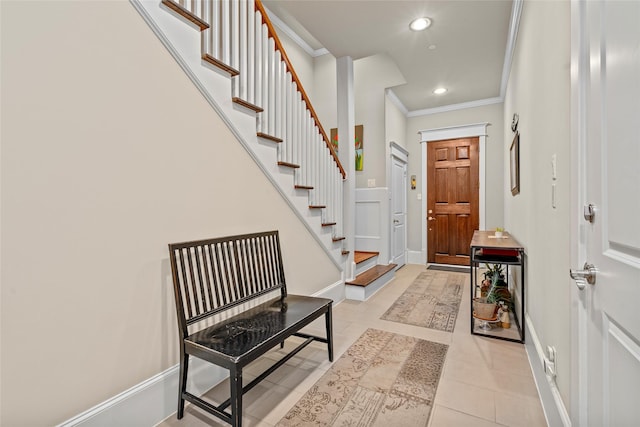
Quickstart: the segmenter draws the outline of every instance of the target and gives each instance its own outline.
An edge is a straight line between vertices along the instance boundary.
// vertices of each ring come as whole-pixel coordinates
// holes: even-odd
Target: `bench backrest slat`
[[[183,334],[187,334],[187,326],[210,316],[274,290],[280,289],[282,296],[286,296],[286,286],[278,232],[273,231],[236,236],[171,244],[169,248],[178,317]]]

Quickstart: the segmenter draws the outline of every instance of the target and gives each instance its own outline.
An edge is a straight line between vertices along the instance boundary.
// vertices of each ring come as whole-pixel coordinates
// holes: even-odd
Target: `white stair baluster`
[[[284,138],[287,144],[283,148],[283,156],[287,157],[286,156],[286,152],[293,139],[293,120],[292,120],[294,108],[293,102],[294,92],[294,86],[291,81],[291,77],[290,73],[287,73],[286,95],[285,114],[285,129]]]
[[[241,72],[240,67],[240,21],[239,17],[240,11],[239,12],[240,2],[232,0],[231,5],[231,67]],[[238,76],[234,77],[233,90],[233,97],[240,97],[240,83]]]
[[[248,48],[247,53],[247,101],[257,106],[255,99],[255,45],[255,27],[254,23],[255,15],[255,11],[254,0],[248,0],[247,10],[246,14],[247,20],[247,28],[248,32],[247,39],[247,44]]]
[[[238,83],[239,87],[237,96],[244,100],[248,100],[247,93],[247,80],[248,76],[247,67],[247,57],[248,49],[247,36],[248,32],[247,27],[247,4],[246,0],[242,0],[238,2],[238,27],[239,47],[238,51],[239,59],[239,65],[238,70],[240,71],[240,75],[236,79]]]
[[[282,120],[281,110],[282,104],[282,99],[281,95],[282,83],[281,73],[282,69],[281,64],[281,54],[279,50],[276,50],[274,57],[274,129],[274,136],[280,138],[282,134],[281,128]]]
[[[267,24],[262,26],[262,102],[261,107],[265,110],[262,114],[261,127],[261,131],[266,134],[269,134],[269,130],[268,125],[270,112],[269,107],[269,41]]]
[[[222,56],[222,60],[224,64],[231,65],[231,18],[231,10],[230,0],[221,0],[220,32],[222,39],[222,50],[221,54]]]
[[[269,134],[275,137],[275,110],[276,108],[275,103],[276,73],[275,50],[275,42],[273,38],[269,38],[269,43],[268,52],[269,60],[268,97],[269,112],[268,123]]]
[[[261,107],[264,105],[263,100],[262,84],[263,82],[263,68],[262,64],[263,58],[263,45],[262,16],[260,12],[256,11],[254,15],[254,28],[255,40],[254,44],[255,48],[255,58],[254,69],[255,67],[254,80],[255,104]],[[262,125],[265,113],[263,112],[257,116],[258,123],[257,128],[259,132],[262,132]]]
[[[211,26],[209,32],[210,36],[208,53],[214,58],[221,60],[221,51],[220,47],[221,37],[220,38],[221,33],[220,14],[221,2],[218,0],[212,0],[206,3],[209,3],[209,12],[210,20],[209,22]]]
[[[211,44],[213,29],[210,25],[210,27],[206,29],[201,32],[201,54],[211,54]],[[203,10],[203,14],[202,19],[211,25],[212,21],[212,16],[210,8],[211,6],[211,1],[206,1],[202,3]]]

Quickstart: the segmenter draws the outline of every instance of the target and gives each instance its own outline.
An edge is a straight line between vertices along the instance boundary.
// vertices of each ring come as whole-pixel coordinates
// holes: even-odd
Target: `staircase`
[[[356,279],[346,282],[346,289],[345,287],[346,298],[350,299],[363,301],[367,299],[383,287],[394,278],[396,264],[381,265],[377,263],[379,252],[354,251],[354,261],[356,264]]]
[[[260,0],[131,0],[131,2],[212,106],[316,239],[330,256],[336,266],[342,270],[344,266],[343,257],[349,252],[343,245],[343,184],[346,174],[325,131],[322,127],[305,91],[282,46]]]

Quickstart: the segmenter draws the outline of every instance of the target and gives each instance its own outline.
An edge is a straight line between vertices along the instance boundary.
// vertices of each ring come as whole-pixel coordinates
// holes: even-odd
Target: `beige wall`
[[[395,142],[399,145],[405,148],[407,147],[407,118],[403,112],[392,102],[389,96],[385,96],[385,145],[388,149],[390,142]]]
[[[330,54],[326,54],[314,58],[314,95],[311,100],[315,110],[328,136],[331,128],[337,128],[338,119],[337,116],[337,74],[336,61],[335,57]]]
[[[340,273],[293,213],[128,2],[0,2],[2,19],[1,228],[2,426],[57,424],[178,363],[177,336],[166,243],[184,240],[271,229],[280,229],[290,291],[309,295],[339,280]]]
[[[417,194],[421,193],[422,174],[426,172],[422,170],[422,155],[419,131],[447,127],[488,122],[486,146],[486,165],[485,169],[486,183],[486,201],[485,205],[486,223],[486,228],[490,229],[503,224],[503,204],[504,146],[503,103],[409,118],[407,122],[407,148],[410,153],[408,175],[416,175],[418,184],[416,190],[409,190],[408,201],[408,247],[410,251],[421,251],[421,232],[422,226],[421,207],[426,201],[417,199]]]
[[[570,290],[573,285],[568,277],[570,263],[570,2],[525,1],[523,9],[516,49],[505,101],[504,153],[508,153],[513,134],[507,125],[514,113],[519,113],[521,193],[512,198],[509,189],[509,158],[505,156],[505,225],[526,248],[528,257],[527,272],[527,310],[544,350],[549,344],[557,348],[557,383],[566,407],[570,406]],[[554,153],[557,157],[557,208],[551,207],[551,158]],[[544,32],[539,26],[544,21]]]
[[[379,54],[354,61],[354,87],[355,109],[355,125],[363,124],[363,171],[356,171],[356,188],[368,187],[368,179],[375,179],[375,187],[386,187],[386,155],[387,151],[385,137],[385,105],[386,97],[384,89],[406,83],[403,76],[391,58],[385,54]]]
[[[296,74],[300,80],[305,91],[313,104],[314,84],[314,58],[312,57],[287,35],[281,31],[278,32],[278,36],[290,61],[295,69]]]

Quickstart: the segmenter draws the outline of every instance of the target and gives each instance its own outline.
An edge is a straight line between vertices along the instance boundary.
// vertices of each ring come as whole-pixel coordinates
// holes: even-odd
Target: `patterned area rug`
[[[449,332],[453,332],[461,299],[464,284],[468,278],[468,274],[436,271],[427,271],[420,274],[408,288],[381,317],[380,319],[401,323],[424,327]]]
[[[447,345],[369,328],[332,366],[297,403],[276,426],[426,426],[428,421],[448,347]]]

